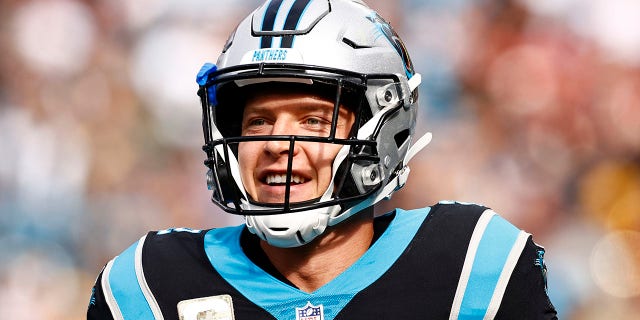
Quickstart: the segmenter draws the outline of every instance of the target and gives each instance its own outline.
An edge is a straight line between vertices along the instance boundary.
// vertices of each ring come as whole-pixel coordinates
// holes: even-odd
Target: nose
[[[265,151],[274,156],[280,156],[289,154],[289,150],[293,141],[289,140],[268,140],[264,146]],[[274,123],[271,131],[271,135],[283,136],[290,135],[294,134],[292,130],[292,124],[279,120]],[[294,145],[292,157],[297,153],[298,147]]]
[[[290,147],[291,142],[288,140],[269,140],[265,143],[264,147],[265,151],[274,156],[288,155]]]

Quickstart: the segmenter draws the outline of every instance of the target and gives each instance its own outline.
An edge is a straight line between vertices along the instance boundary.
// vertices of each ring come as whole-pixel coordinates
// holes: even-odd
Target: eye
[[[251,119],[247,124],[249,126],[261,126],[265,124],[265,120],[261,118]]]
[[[256,135],[263,134],[267,128],[268,123],[266,119],[258,117],[246,119],[242,126],[242,135]]]
[[[324,131],[328,130],[331,126],[331,121],[323,117],[313,116],[309,116],[304,118],[302,122],[303,126],[307,128],[308,130],[317,131]]]
[[[322,124],[324,121],[318,118],[307,118],[306,120],[306,124],[308,125],[312,125],[316,126]]]

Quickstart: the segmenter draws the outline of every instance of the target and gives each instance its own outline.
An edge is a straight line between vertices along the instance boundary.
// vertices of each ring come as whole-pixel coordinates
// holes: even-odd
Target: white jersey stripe
[[[135,253],[135,270],[138,283],[147,302],[156,320],[162,320],[164,319],[158,304],[146,281],[144,274],[142,262],[142,250],[145,242],[146,236],[145,234],[138,242]]]
[[[501,303],[508,284],[509,280],[525,246],[530,234],[523,231],[520,231],[516,240],[510,252],[504,267],[502,271],[488,307],[487,313],[485,315],[484,320],[491,320],[495,318]]]
[[[454,298],[449,319],[454,320],[458,319],[458,317],[465,291],[467,286],[478,247],[485,230],[491,219],[496,213],[493,211],[488,209],[483,212],[476,225],[470,240],[463,267]]]
[[[103,272],[101,282],[105,299],[114,320],[122,320],[124,319],[114,296],[112,292],[109,280],[110,273],[114,262],[117,257],[108,262]]]

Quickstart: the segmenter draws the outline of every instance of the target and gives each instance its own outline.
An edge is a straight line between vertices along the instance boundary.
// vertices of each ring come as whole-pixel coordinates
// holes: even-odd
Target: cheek
[[[327,188],[332,177],[332,166],[335,158],[341,147],[340,145],[311,143],[316,146],[309,146],[306,152],[312,165],[317,173],[319,189],[323,190]]]
[[[320,143],[310,143],[304,147],[306,155],[315,166],[318,169],[328,166],[330,167],[336,155],[339,150],[339,146],[335,145]]]
[[[260,150],[260,142],[244,142],[239,144],[238,149],[238,163],[243,183],[248,191],[252,190],[253,182],[253,174],[255,167],[256,169],[257,154],[256,150]]]

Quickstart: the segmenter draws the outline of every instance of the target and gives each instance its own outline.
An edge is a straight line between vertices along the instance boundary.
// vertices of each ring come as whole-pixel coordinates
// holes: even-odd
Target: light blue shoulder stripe
[[[109,282],[112,293],[124,319],[154,319],[152,311],[141,289],[136,275],[135,264],[135,256],[136,248],[139,242],[136,242],[124,251],[123,253],[116,257],[109,273]]]
[[[396,261],[414,237],[431,208],[424,208],[410,211],[396,210],[396,215],[384,233],[359,260],[332,281],[312,293],[304,292],[280,281],[256,266],[244,253],[240,245],[240,236],[244,226],[231,227],[211,230],[205,236],[204,241],[206,253],[212,265],[222,277],[248,299],[264,309],[279,320],[296,319],[295,308],[302,308],[309,302],[314,305],[323,305],[324,320],[334,319],[337,315],[354,296],[380,278]]]
[[[489,307],[494,292],[497,286],[501,274],[507,262],[509,255],[517,240],[520,230],[498,215],[497,214],[492,217],[487,226],[478,245],[477,249],[469,277],[460,308],[459,319],[483,319]]]

